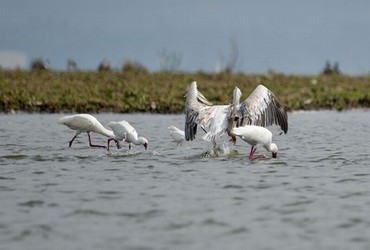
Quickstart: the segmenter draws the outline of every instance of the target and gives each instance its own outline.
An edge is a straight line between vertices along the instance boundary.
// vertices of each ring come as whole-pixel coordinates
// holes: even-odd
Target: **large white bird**
[[[169,132],[172,137],[177,144],[178,145],[179,145],[185,141],[185,132],[176,127],[172,125],[169,127],[168,128]]]
[[[227,133],[234,144],[236,140],[235,136],[231,132],[231,128],[247,125],[255,125],[265,127],[273,125],[279,125],[286,134],[288,130],[288,118],[285,109],[273,93],[263,85],[258,85],[254,91],[250,94],[246,100],[240,103],[241,91],[236,87],[233,93],[233,100],[232,104],[224,105],[214,105],[207,100],[202,93],[198,91],[196,82],[192,82],[189,88],[186,96],[185,123],[185,140],[190,141],[195,139],[198,125],[204,127],[207,131],[203,139],[214,142],[224,134]]]
[[[80,133],[85,132],[88,134],[89,144],[92,147],[107,148],[106,146],[100,145],[96,145],[92,144],[91,139],[90,132],[94,132],[95,133],[100,134],[109,138],[113,138],[114,136],[113,131],[107,129],[93,116],[89,114],[76,114],[74,115],[65,116],[60,118],[59,117],[58,123],[66,126],[70,128],[71,129],[76,131],[74,137],[70,140],[69,145],[69,147],[71,147],[73,142]],[[116,140],[117,147],[119,147],[118,143]]]
[[[251,125],[247,125],[245,126],[235,127],[231,129],[231,133],[232,133],[238,136],[243,140],[250,144],[252,146],[250,151],[249,158],[251,161],[257,149],[257,145],[262,145],[268,152],[272,152],[272,157],[275,158],[277,157],[278,148],[276,144],[272,142],[272,134],[269,130],[265,128],[260,126]]]
[[[148,145],[148,141],[146,138],[142,137],[138,137],[138,134],[134,127],[131,126],[127,121],[123,120],[119,122],[116,122],[112,121],[107,125],[113,130],[114,138],[108,139],[108,151],[109,149],[109,144],[111,140],[124,141],[129,143],[129,149],[133,148],[132,147],[132,143],[136,145],[143,145],[147,150]]]

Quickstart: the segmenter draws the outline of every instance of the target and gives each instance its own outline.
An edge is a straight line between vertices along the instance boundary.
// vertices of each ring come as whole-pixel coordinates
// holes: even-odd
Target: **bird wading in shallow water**
[[[235,144],[236,140],[235,134],[232,133],[232,128],[248,125],[254,125],[264,127],[274,125],[278,125],[286,134],[288,130],[288,116],[283,106],[276,97],[269,89],[262,85],[258,85],[252,93],[248,96],[246,100],[240,103],[241,93],[240,89],[236,87],[233,92],[233,100],[232,104],[224,105],[214,105],[206,99],[202,93],[198,91],[196,82],[192,82],[189,88],[186,96],[185,121],[185,141],[191,141],[196,138],[198,124],[206,129],[206,133],[202,138],[212,142],[216,145],[215,141],[226,133],[231,137],[231,141]]]
[[[169,132],[172,137],[177,144],[178,145],[179,145],[185,141],[185,135],[184,131],[183,131],[176,127],[172,125],[173,126],[168,127]]]
[[[276,158],[277,156],[278,148],[276,144],[272,142],[272,134],[269,130],[261,126],[249,125],[239,127],[235,127],[231,129],[231,132],[237,136],[238,136],[252,146],[250,151],[249,158],[251,160],[253,160],[254,155],[257,149],[257,145],[262,145],[267,151],[272,153],[272,158]]]
[[[74,136],[69,143],[69,147],[71,147],[73,142],[79,134],[83,132],[87,132],[90,147],[107,148],[106,146],[102,145],[96,145],[92,144],[90,132],[93,132],[107,137],[111,139],[114,137],[113,131],[107,129],[93,116],[89,114],[77,114],[73,115],[66,116],[59,118],[58,123],[66,126],[71,129],[76,131]],[[117,147],[119,147],[118,141],[115,140]]]
[[[132,148],[132,144],[138,145],[142,145],[146,148],[144,149],[146,150],[148,146],[148,141],[147,139],[143,137],[139,137],[137,132],[134,127],[131,126],[127,121],[123,120],[119,122],[115,122],[113,121],[108,124],[108,125],[113,131],[114,136],[112,138],[108,139],[108,144],[107,146],[109,150],[109,144],[111,140],[115,140],[119,142],[120,141],[124,141],[129,143],[129,149],[131,149]]]

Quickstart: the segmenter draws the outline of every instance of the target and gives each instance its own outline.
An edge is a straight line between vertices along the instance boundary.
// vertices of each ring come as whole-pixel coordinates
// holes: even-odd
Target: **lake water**
[[[278,158],[250,161],[247,156],[251,147],[239,139],[235,147],[223,143],[226,154],[212,154],[210,145],[200,139],[177,146],[170,137],[167,128],[171,124],[183,129],[184,115],[116,114],[96,114],[97,118],[105,125],[110,121],[129,120],[141,135],[149,139],[149,150],[145,152],[144,147],[135,145],[130,153],[126,144],[122,149],[113,148],[109,155],[103,149],[89,148],[86,133],[79,135],[71,149],[67,144],[75,132],[55,122],[62,114],[30,114],[0,115],[0,249],[126,249],[130,250],[177,249],[370,249],[370,171],[369,166],[370,110],[352,110],[343,112],[327,111],[289,113],[289,130],[287,135],[274,134],[273,140],[279,145]],[[92,134],[92,142],[104,144],[107,140],[100,135]],[[261,154],[266,151],[259,147],[256,153]]]

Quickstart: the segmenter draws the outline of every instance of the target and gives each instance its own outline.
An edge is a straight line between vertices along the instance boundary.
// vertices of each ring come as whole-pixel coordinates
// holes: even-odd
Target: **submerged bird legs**
[[[92,147],[104,148],[106,149],[107,147],[102,145],[98,145],[92,144],[91,139],[90,133],[88,132],[86,132],[88,136],[89,142],[89,146]],[[69,147],[71,147],[73,142],[80,133],[76,133],[74,137],[73,137],[69,143]]]
[[[110,142],[113,140],[116,144],[118,150],[119,148],[120,150],[121,146],[118,140],[117,140],[113,138],[109,138],[107,142],[107,147],[106,147],[109,152],[110,148]]]

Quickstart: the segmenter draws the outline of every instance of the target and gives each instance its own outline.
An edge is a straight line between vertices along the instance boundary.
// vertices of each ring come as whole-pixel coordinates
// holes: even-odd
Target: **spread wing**
[[[185,113],[186,117],[185,122],[185,139],[190,142],[196,138],[197,129],[198,125],[207,128],[208,130],[202,139],[213,141],[219,137],[223,135],[223,134],[227,128],[228,117],[229,111],[229,105],[214,105],[207,100],[202,93],[197,90],[196,82],[192,82],[189,88],[188,92],[186,96],[186,106]]]
[[[233,127],[237,127],[247,125],[255,125],[265,127],[275,125],[279,125],[286,134],[288,130],[288,119],[287,114],[283,106],[272,92],[263,85],[259,85],[249,96],[245,101],[239,104],[241,92],[238,88],[234,88],[233,99],[233,103],[228,105],[212,105],[197,89],[196,82],[193,82],[190,87],[186,96],[185,123],[185,140],[190,141],[195,139],[197,131],[197,126],[199,125],[208,129],[202,139],[213,141],[222,136],[226,132],[231,136],[230,131]]]
[[[276,97],[269,89],[262,85],[258,85],[254,91],[249,95],[247,99],[243,102],[236,108],[235,121],[237,127],[247,125],[255,125],[265,127],[275,125],[279,125],[282,130],[287,134],[288,128],[288,117],[286,112],[283,106]]]

